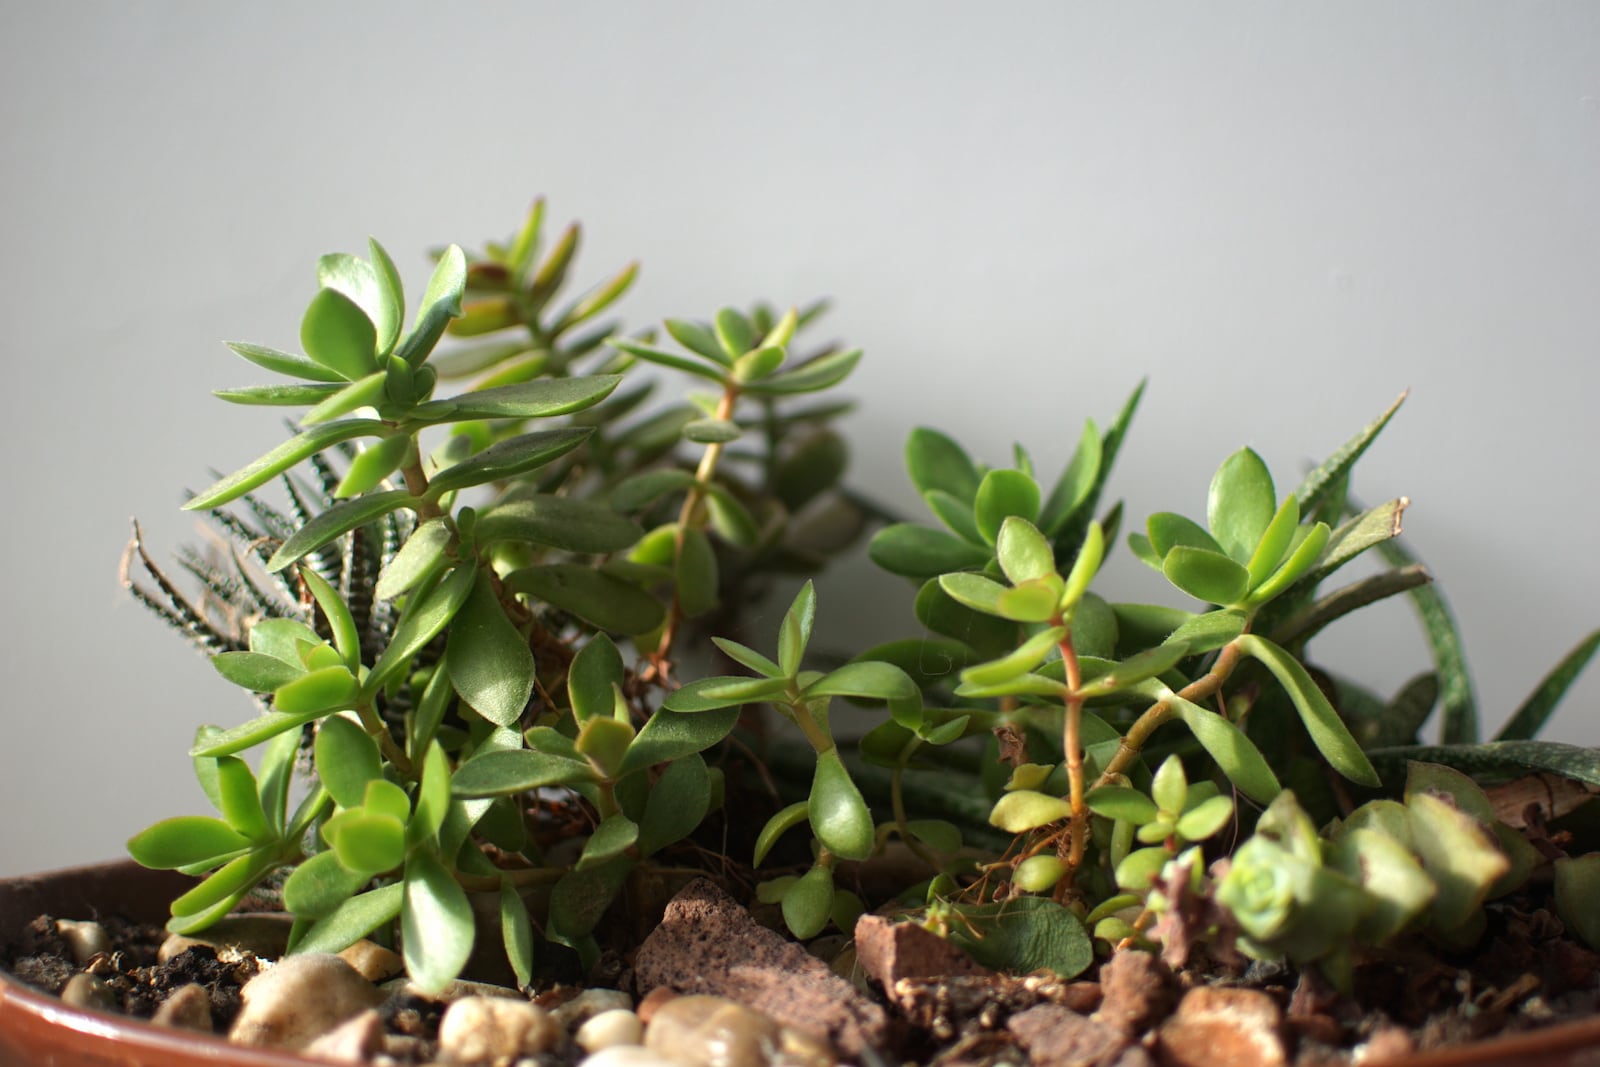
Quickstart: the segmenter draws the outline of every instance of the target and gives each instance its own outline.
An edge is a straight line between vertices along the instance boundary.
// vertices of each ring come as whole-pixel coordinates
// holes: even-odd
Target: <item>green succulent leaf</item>
[[[712,610],[718,604],[718,563],[710,542],[702,530],[691,527],[684,530],[680,547],[674,566],[678,605],[685,618],[695,618]]]
[[[307,355],[314,361],[350,382],[376,372],[376,330],[364,310],[345,294],[325,287],[312,299],[302,320],[300,338]]]
[[[736,360],[750,350],[755,345],[755,333],[751,323],[742,313],[732,308],[723,308],[718,311],[714,318],[715,335],[728,360]]]
[[[338,503],[317,515],[291,535],[273,555],[267,565],[269,571],[281,570],[356,528],[366,525],[396,510],[415,506],[415,500],[406,489],[398,489],[374,493]]]
[[[458,246],[450,245],[440,257],[425,290],[412,327],[396,348],[396,354],[414,367],[419,367],[433,351],[450,320],[461,315],[461,300],[466,281],[466,257]]]
[[[786,672],[776,663],[747,646],[738,643],[725,638],[713,637],[712,642],[729,658],[766,678],[786,677],[790,672]]]
[[[154,869],[175,869],[223,859],[251,847],[252,842],[221,819],[201,816],[182,816],[163,820],[134,836],[127,844],[128,853],[143,866]]]
[[[947,529],[963,541],[974,546],[982,546],[983,540],[976,523],[975,515],[971,502],[958,499],[942,490],[934,489],[922,494],[925,504]]]
[[[374,419],[352,419],[320,425],[304,431],[259,458],[248,466],[221,480],[183,505],[185,510],[209,510],[230,502],[257,488],[316,453],[342,442],[365,436],[385,436],[386,424]]]
[[[721,343],[713,330],[702,324],[688,320],[676,319],[667,319],[663,322],[667,333],[681,345],[697,355],[723,366],[732,366],[732,358],[723,349]]]
[[[1059,615],[1064,594],[1065,583],[1054,573],[1044,578],[1035,579],[1002,591],[998,599],[997,607],[999,616],[1012,621],[1024,623],[1043,623],[1051,621]]]
[[[793,369],[745,384],[744,392],[756,396],[784,396],[821,391],[839,383],[852,372],[862,356],[860,348],[851,351],[830,353],[797,365]]]
[[[734,422],[724,419],[705,418],[692,421],[684,425],[682,432],[686,441],[702,444],[724,444],[738,440],[743,434],[743,430]]]
[[[624,815],[619,813],[607,817],[601,821],[586,843],[576,869],[585,870],[598,866],[623,855],[638,839],[639,827]]]
[[[428,520],[418,525],[391,559],[384,565],[374,589],[374,596],[381,600],[391,600],[407,592],[440,566],[455,535],[450,521],[442,517]]]
[[[1401,497],[1351,517],[1333,530],[1316,566],[1303,580],[1313,585],[1320,582],[1340,567],[1372,547],[1399,536],[1402,531],[1401,517],[1410,500]]]
[[[1473,776],[1501,773],[1549,772],[1600,788],[1600,753],[1589,747],[1542,741],[1499,741],[1450,745],[1418,745],[1376,749],[1369,753],[1373,760],[1385,768],[1386,776],[1392,773],[1404,774],[1408,761],[1425,761],[1453,767]]]
[[[664,709],[656,711],[642,727],[629,749],[618,772],[620,777],[659,763],[679,759],[690,754],[701,752],[719,743],[731,732],[740,715],[737,706],[694,713],[677,713]]]
[[[968,668],[961,672],[962,689],[975,688],[984,689],[1005,684],[1032,671],[1054,652],[1068,631],[1066,627],[1052,627],[1041,631],[1020,644],[1014,651],[998,659]]]
[[[868,547],[869,557],[879,566],[893,574],[922,579],[930,578],[983,565],[991,555],[985,548],[967,542],[944,531],[913,524],[901,523],[887,526],[874,535]]]
[[[455,567],[425,595],[418,595],[407,605],[395,627],[389,645],[380,656],[364,683],[363,692],[373,694],[379,692],[392,676],[409,667],[417,654],[449,624],[471,593],[476,579],[477,567],[469,565]]]
[[[686,837],[695,830],[708,812],[711,800],[711,778],[703,759],[697,754],[692,753],[671,763],[651,788],[639,826],[637,843],[639,855],[647,857]]]
[[[594,780],[594,771],[586,760],[572,759],[531,750],[500,750],[478,754],[462,763],[453,774],[451,784],[453,796],[467,798],[511,795],[542,787],[585,783]]]
[[[989,817],[990,824],[1009,833],[1015,834],[1024,833],[1068,818],[1071,814],[1071,807],[1065,799],[1030,790],[1018,790],[1004,794],[996,802]]]
[[[580,724],[590,719],[610,716],[615,708],[614,686],[620,685],[624,679],[624,667],[621,655],[609,637],[600,634],[591,639],[575,656],[569,669],[567,682],[569,699],[575,717]]]
[[[257,652],[222,652],[211,657],[212,666],[229,682],[257,693],[270,692],[306,674],[303,666],[286,662],[273,656]]]
[[[1224,554],[1207,549],[1178,545],[1166,553],[1163,564],[1163,573],[1172,584],[1187,594],[1205,602],[1226,605],[1234,604],[1244,599],[1249,587],[1249,574],[1245,567]]]
[[[1420,793],[1408,798],[1406,805],[1411,824],[1411,839],[1426,871],[1438,887],[1438,895],[1432,907],[1433,922],[1444,932],[1463,926],[1481,907],[1493,883],[1509,869],[1509,862],[1486,827],[1450,803],[1430,793]]]
[[[1174,695],[1168,698],[1181,719],[1231,782],[1244,794],[1259,803],[1269,803],[1279,794],[1280,787],[1276,776],[1260,751],[1246,735],[1224,717]]]
[[[751,678],[724,676],[701,679],[688,683],[667,696],[660,706],[665,710],[682,713],[697,713],[746,704],[767,702],[786,693],[789,683],[787,678]]]
[[[1053,549],[1042,533],[1029,521],[1019,516],[1009,516],[1003,521],[996,542],[996,555],[1001,569],[1011,583],[1015,585],[1056,573]]]
[[[428,402],[417,407],[409,417],[422,425],[483,419],[527,419],[551,417],[580,411],[594,406],[611,394],[622,380],[621,375],[597,375],[563,378],[548,378],[467,392],[453,398]]]
[[[319,383],[336,385],[343,382],[344,378],[336,372],[302,356],[291,354],[264,346],[243,342],[224,342],[234,352],[251,363],[274,372]]]
[[[1098,571],[1103,560],[1105,545],[1105,536],[1102,526],[1097,522],[1090,521],[1086,526],[1085,535],[1059,598],[1063,610],[1070,609],[1084,597],[1090,583]]]
[[[1148,540],[1155,554],[1163,560],[1175,547],[1186,547],[1204,550],[1226,556],[1222,546],[1205,529],[1186,517],[1172,512],[1159,512],[1150,515],[1147,521]]]
[[[304,861],[290,874],[283,887],[284,907],[300,919],[321,919],[333,913],[350,899],[368,880],[369,876],[363,872],[350,870],[341,864],[336,853],[330,851],[316,854]]]
[[[1368,758],[1304,667],[1280,647],[1256,635],[1244,635],[1237,639],[1241,651],[1263,663],[1289,695],[1315,745],[1332,766],[1347,778],[1360,784],[1377,787],[1380,781]]]
[[[357,808],[336,814],[324,826],[323,831],[342,865],[351,870],[373,875],[390,870],[400,865],[405,856],[405,823],[389,814]]]
[[[346,718],[335,716],[323,721],[318,729],[313,748],[315,764],[320,782],[337,804],[345,808],[357,807],[363,803],[368,785],[382,776],[382,761],[377,745],[358,724]]]
[[[1330,531],[1325,523],[1319,522],[1309,528],[1297,546],[1290,552],[1288,557],[1269,578],[1254,589],[1248,597],[1249,606],[1256,607],[1265,603],[1291,586],[1314,567],[1321,556],[1330,537]]]
[[[508,574],[503,581],[508,588],[536,598],[573,615],[606,632],[628,635],[647,633],[661,624],[665,613],[660,601],[635,584],[584,564],[558,563],[525,568]]]
[[[715,365],[709,365],[705,362],[647,344],[623,338],[612,338],[609,343],[620,351],[646,362],[678,370],[725,385],[730,376],[729,365],[719,362]]]
[[[813,832],[821,843],[840,858],[858,860],[867,858],[871,853],[874,841],[874,829],[871,815],[861,794],[844,766],[835,748],[818,754],[807,809]]]
[[[905,451],[906,469],[919,494],[925,495],[936,490],[947,494],[956,501],[971,502],[976,495],[982,474],[958,443],[944,434],[928,428],[917,428],[910,434]]]
[[[1237,609],[1221,609],[1192,617],[1173,629],[1165,642],[1169,644],[1188,643],[1188,655],[1197,655],[1217,649],[1230,642],[1243,632],[1247,617],[1244,611]]]
[[[1249,562],[1278,510],[1275,499],[1276,492],[1271,475],[1261,457],[1250,448],[1242,448],[1227,458],[1214,475],[1209,491],[1207,512],[1209,529],[1227,555],[1242,565]]]
[[[302,954],[339,952],[397,918],[402,910],[405,888],[403,883],[397,882],[349,898],[329,913],[317,919],[303,938],[296,943],[294,951]]]
[[[279,384],[275,385],[242,387],[212,391],[213,395],[227,402],[247,406],[293,406],[316,405],[341,391],[344,386],[325,384]]]
[[[1003,617],[1001,599],[1007,591],[1006,587],[997,582],[978,574],[965,572],[943,574],[938,580],[939,587],[950,597],[962,605],[985,614]]]
[[[412,441],[407,435],[394,435],[369,446],[355,456],[335,492],[335,497],[341,499],[357,497],[376,487],[400,467],[412,445]]]
[[[1070,461],[1053,487],[1041,511],[1039,527],[1048,536],[1054,537],[1090,500],[1100,479],[1104,450],[1101,436],[1093,420],[1086,420],[1078,445]]]
[[[502,939],[505,946],[507,959],[513,970],[519,988],[526,988],[532,981],[535,958],[532,925],[527,906],[514,884],[508,878],[502,882],[499,898],[499,905]]]
[[[802,587],[786,612],[779,629],[777,670],[768,676],[792,678],[798,674],[806,647],[809,643],[814,625],[816,601],[813,583],[808,580]]]
[[[686,491],[697,483],[692,472],[673,468],[645,471],[626,478],[613,489],[609,498],[610,505],[619,511],[630,512],[643,508],[671,493]]]
[[[1232,797],[1212,796],[1192,806],[1179,817],[1176,827],[1178,835],[1186,842],[1197,842],[1206,840],[1221,830],[1233,818],[1234,808]]]
[[[1124,786],[1103,786],[1089,792],[1084,800],[1095,814],[1114,820],[1121,820],[1139,826],[1154,821],[1159,813],[1156,804],[1149,797],[1135,789]]]
[[[1254,589],[1263,583],[1278,567],[1292,543],[1299,520],[1299,506],[1294,496],[1288,496],[1283,502],[1266,527],[1247,562],[1250,588]]]
[[[582,445],[594,432],[589,428],[564,428],[529,433],[501,441],[437,473],[429,484],[428,499],[436,500],[443,494],[472,486],[509,479],[541,467]]]
[[[826,927],[833,905],[835,892],[832,869],[820,865],[814,866],[788,887],[783,894],[781,909],[787,927],[796,938],[805,941],[819,934]]]
[[[1018,516],[1032,523],[1038,516],[1040,505],[1040,490],[1033,478],[1020,470],[1002,468],[989,471],[980,482],[974,498],[974,516],[980,534],[988,545],[995,545],[1000,530],[1007,517]]]
[[[421,990],[428,993],[438,993],[460,974],[471,954],[475,936],[475,923],[472,909],[465,892],[436,858],[419,852],[408,859],[405,870],[404,899],[401,914],[403,953],[408,973]]]
[[[506,616],[487,574],[478,572],[471,592],[450,623],[445,662],[454,691],[476,712],[495,724],[509,727],[519,721],[533,691],[537,667],[528,640]]]
[[[338,665],[312,670],[301,677],[280,687],[274,692],[273,707],[275,711],[288,716],[315,716],[353,707],[359,697],[360,686],[346,666]]]
[[[752,863],[754,867],[759,867],[778,840],[790,829],[807,822],[809,805],[807,801],[798,801],[788,806],[772,816],[764,826],[757,838]]]

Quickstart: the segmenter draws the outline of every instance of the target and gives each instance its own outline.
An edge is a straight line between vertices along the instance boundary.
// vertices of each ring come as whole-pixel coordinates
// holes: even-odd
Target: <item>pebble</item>
[[[99,923],[91,921],[57,920],[57,932],[66,942],[76,963],[80,966],[87,964],[92,957],[103,952],[111,951],[110,937]]]
[[[1159,1029],[1159,1059],[1176,1067],[1208,1067],[1220,1063],[1248,1067],[1281,1067],[1288,1062],[1281,1029],[1283,1013],[1271,996],[1255,989],[1201,986],[1186,992],[1176,1012]]]
[[[633,1010],[618,1008],[601,1012],[589,1018],[579,1026],[574,1034],[574,1040],[585,1052],[593,1053],[609,1047],[641,1045],[643,1040],[643,1025]]]
[[[550,1010],[553,1018],[566,1029],[574,1030],[589,1019],[604,1012],[622,1009],[631,1011],[634,1006],[632,997],[625,993],[612,989],[593,988],[584,990],[571,999]]]
[[[119,1006],[116,995],[104,981],[92,975],[79,973],[70,978],[60,992],[60,999],[70,1007],[103,1011],[117,1011]]]
[[[621,1045],[603,1049],[588,1056],[581,1061],[579,1067],[683,1067],[678,1062],[642,1046]]]
[[[217,950],[220,958],[227,949],[247,952],[263,960],[277,960],[285,954],[292,922],[291,916],[274,913],[229,915],[203,930],[190,935],[170,935],[158,950],[158,963],[166,963],[191,947],[204,944]]]
[[[649,1025],[656,1011],[663,1005],[679,996],[676,990],[667,985],[661,985],[652,990],[640,1000],[636,1012],[644,1024]]]
[[[210,995],[202,985],[189,983],[175,989],[157,1009],[152,1020],[155,1025],[210,1033],[213,1029]]]
[[[565,1035],[562,1027],[543,1009],[525,1001],[496,997],[470,996],[452,1002],[441,1019],[438,1038],[440,1059],[457,1064],[509,1064],[523,1056],[553,1051],[560,1046]]]
[[[504,998],[522,1001],[526,999],[519,992],[508,987],[461,979],[453,980],[441,990],[434,992],[425,992],[407,977],[400,977],[383,983],[378,987],[385,996],[392,1000],[409,997],[447,1004],[470,997]]]
[[[673,998],[655,1010],[646,1034],[645,1047],[670,1059],[703,1067],[767,1067],[780,1042],[780,1027],[769,1018],[730,1000],[710,995],[687,995]]]
[[[228,1035],[233,1044],[278,1047],[298,1050],[345,1021],[381,1004],[384,996],[345,961],[334,955],[311,954],[288,956],[250,980],[240,989],[243,1005]]]
[[[385,1048],[385,1026],[377,1010],[369,1009],[348,1020],[309,1043],[302,1051],[302,1056],[337,1064],[365,1064]]]
[[[403,973],[405,967],[403,958],[397,953],[368,939],[361,939],[337,954],[368,980],[375,983],[384,982]]]

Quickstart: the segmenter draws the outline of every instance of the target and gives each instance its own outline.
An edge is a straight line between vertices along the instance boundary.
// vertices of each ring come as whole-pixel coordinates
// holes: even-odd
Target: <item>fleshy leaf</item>
[[[532,694],[536,674],[534,658],[528,641],[506,616],[487,575],[479,571],[473,589],[450,624],[445,661],[453,688],[472,709],[496,725],[509,726],[518,723]]]
[[[1288,693],[1315,745],[1332,766],[1347,778],[1360,784],[1377,787],[1380,781],[1369,760],[1325,696],[1302,665],[1281,648],[1256,635],[1244,635],[1237,639],[1241,651],[1263,663]]]
[[[401,915],[404,957],[409,976],[424,992],[437,993],[461,973],[472,951],[475,933],[474,915],[465,892],[436,859],[424,853],[412,855],[406,864],[404,899]]]

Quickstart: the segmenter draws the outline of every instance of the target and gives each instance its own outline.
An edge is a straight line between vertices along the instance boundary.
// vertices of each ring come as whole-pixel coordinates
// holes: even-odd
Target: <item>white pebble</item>
[[[612,989],[587,989],[552,1010],[551,1014],[561,1025],[569,1030],[574,1030],[589,1019],[604,1012],[621,1009],[631,1010],[634,1006],[633,1000],[628,994]]]
[[[592,1053],[615,1046],[636,1046],[642,1044],[643,1024],[632,1010],[618,1008],[601,1012],[582,1023],[574,1035],[574,1040],[585,1052]]]
[[[81,967],[97,954],[110,951],[111,947],[110,940],[104,928],[98,923],[90,921],[57,920],[57,931],[66,942],[77,964]]]
[[[469,997],[451,1002],[439,1024],[439,1056],[449,1063],[464,1064],[509,1063],[524,1055],[551,1051],[559,1047],[564,1037],[564,1031],[546,1011],[528,1002],[496,997]]]
[[[369,1062],[384,1046],[385,1026],[377,1010],[368,1010],[352,1018],[314,1040],[303,1049],[302,1056],[337,1064],[361,1064]]]
[[[595,1052],[581,1061],[579,1067],[682,1067],[677,1061],[666,1057],[645,1047],[636,1045],[618,1045]]]
[[[239,1045],[280,1047],[297,1050],[351,1018],[382,1003],[383,995],[345,961],[330,954],[291,955],[251,979],[241,990],[243,1006],[230,1031],[229,1040]]]

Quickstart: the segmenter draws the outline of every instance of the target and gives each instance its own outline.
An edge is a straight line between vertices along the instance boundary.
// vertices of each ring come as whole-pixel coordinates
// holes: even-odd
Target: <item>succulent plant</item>
[[[408,328],[396,269],[383,247],[323,257],[296,354],[234,343],[237,355],[291,382],[221,391],[233,403],[304,408],[290,438],[188,501],[220,528],[228,555],[181,554],[197,596],[161,571],[135,535],[124,570],[133,595],[204,650],[222,675],[256,697],[256,716],[196,733],[194,767],[216,815],[165,819],[129,842],[136,860],[203,876],[172,908],[172,930],[198,931],[277,875],[297,951],[336,950],[368,935],[398,943],[414,980],[436,989],[458,975],[481,938],[496,938],[520,982],[564,961],[593,966],[621,914],[648,923],[651,901],[691,871],[709,871],[777,908],[792,934],[807,939],[886,902],[865,892],[854,866],[902,847],[911,857],[899,904],[991,966],[1078,973],[1102,950],[1212,938],[1348,979],[1355,952],[1416,933],[1456,946],[1478,935],[1489,902],[1553,859],[1558,902],[1584,937],[1599,937],[1579,902],[1599,878],[1593,860],[1507,826],[1474,780],[1535,770],[1600,787],[1596,752],[1531,739],[1600,642],[1597,632],[1568,654],[1494,741],[1478,744],[1475,703],[1453,621],[1427,575],[1397,540],[1405,497],[1362,509],[1348,495],[1353,467],[1399,407],[1398,400],[1284,495],[1255,451],[1233,452],[1211,478],[1203,523],[1163,510],[1125,541],[1171,583],[1182,605],[1119,603],[1100,591],[1102,562],[1118,547],[1122,507],[1101,502],[1143,391],[1141,385],[1103,431],[1091,420],[1053,481],[1019,445],[1007,467],[981,465],[947,433],[919,428],[906,445],[907,471],[938,527],[901,521],[841,483],[849,451],[832,421],[850,405],[824,396],[858,365],[860,351],[796,347],[818,310],[722,309],[705,321],[667,319],[660,337],[600,323],[637,275],[632,264],[576,298],[560,298],[580,237],[573,226],[542,250],[542,200],[514,236],[475,255],[444,249]],[[850,654],[815,636],[828,613],[805,580],[771,633],[762,598],[818,570],[876,523],[868,554],[892,577],[912,580],[907,611],[919,632]],[[1326,627],[1372,601],[1406,593],[1418,601],[1436,664],[1390,701],[1316,668],[1307,646]],[[1324,591],[1345,564],[1372,550],[1392,568]],[[663,370],[708,391],[670,402],[657,396]],[[1439,705],[1444,743],[1421,746],[1416,734]]]

